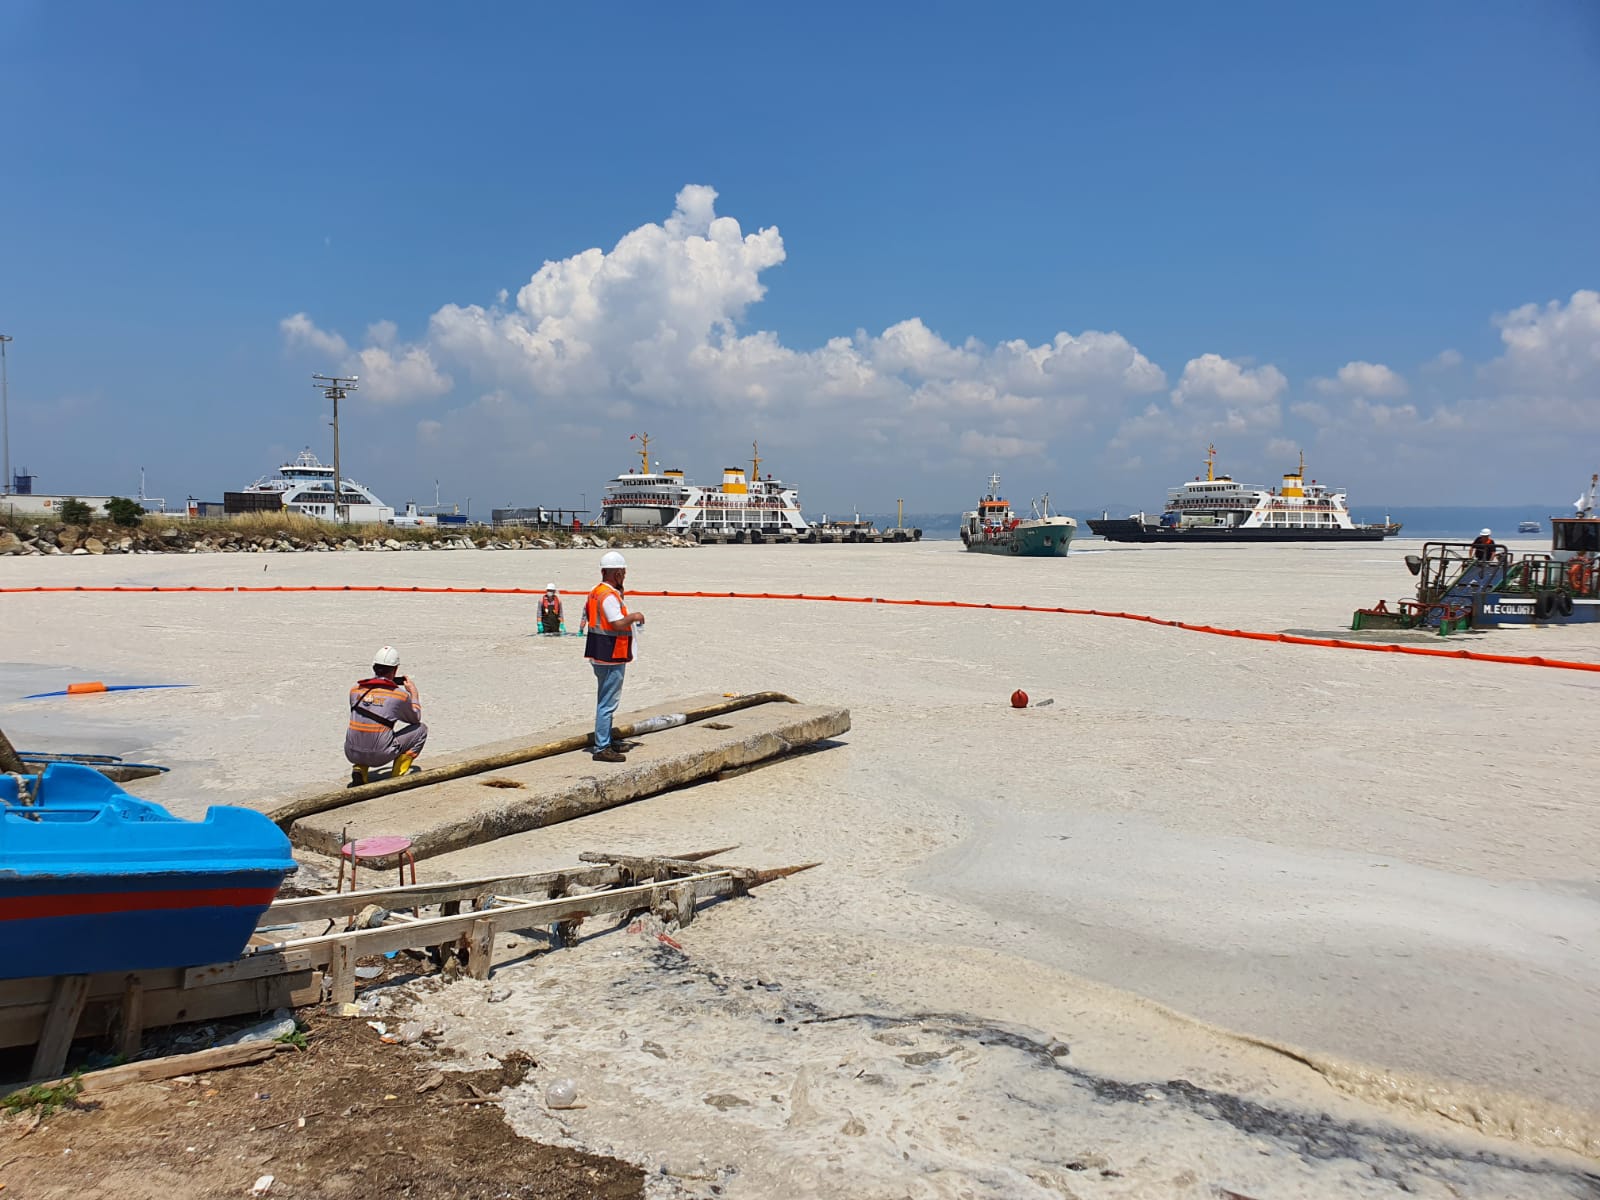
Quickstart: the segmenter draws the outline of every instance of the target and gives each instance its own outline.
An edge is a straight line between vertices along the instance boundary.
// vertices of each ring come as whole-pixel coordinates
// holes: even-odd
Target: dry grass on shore
[[[199,536],[242,538],[273,536],[311,540],[327,539],[364,541],[393,539],[400,541],[434,541],[470,532],[453,528],[444,530],[436,527],[400,527],[377,523],[354,523],[338,526],[298,513],[282,511],[230,515],[225,517],[188,519],[184,518],[147,517],[144,524],[159,526],[170,524]]]

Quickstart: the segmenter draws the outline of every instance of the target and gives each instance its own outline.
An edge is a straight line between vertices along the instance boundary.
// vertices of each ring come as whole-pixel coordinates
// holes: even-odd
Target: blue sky
[[[959,509],[997,469],[1013,495],[1047,490],[1074,505],[1155,504],[1214,440],[1236,476],[1268,480],[1300,446],[1360,503],[1506,503],[1563,498],[1600,465],[1600,235],[1600,8],[1592,4],[1088,4],[731,6],[141,5],[0,1],[0,332],[10,333],[12,457],[51,491],[131,491],[144,465],[152,494],[216,496],[329,439],[311,371],[354,369],[370,380],[345,417],[346,470],[391,500],[471,497],[476,512],[505,502],[568,504],[629,464],[628,433],[649,429],[660,454],[705,480],[761,438],[768,465],[801,486],[806,507]]]

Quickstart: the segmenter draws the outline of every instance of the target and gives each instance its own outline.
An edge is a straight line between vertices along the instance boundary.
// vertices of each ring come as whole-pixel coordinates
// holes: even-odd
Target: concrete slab
[[[376,797],[297,820],[287,831],[295,846],[335,856],[343,839],[393,834],[411,837],[416,859],[441,854],[610,808],[714,776],[730,769],[751,766],[849,731],[850,713],[844,708],[786,703],[768,703],[634,738],[626,764],[595,763],[587,750],[557,755],[484,773]],[[707,698],[700,697],[618,715],[619,725],[661,713],[680,712]],[[551,741],[582,728],[539,734],[538,742]]]

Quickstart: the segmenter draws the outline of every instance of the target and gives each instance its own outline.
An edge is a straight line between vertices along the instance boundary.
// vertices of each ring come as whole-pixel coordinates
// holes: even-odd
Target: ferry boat
[[[1027,557],[1065,557],[1078,525],[1074,518],[1050,514],[1048,494],[1034,504],[1031,518],[1020,518],[1014,514],[1009,503],[999,495],[1000,477],[993,473],[989,479],[988,492],[980,501],[977,509],[963,514],[961,538],[968,551]]]
[[[1281,487],[1271,489],[1240,484],[1227,475],[1215,475],[1215,446],[1207,446],[1206,474],[1171,490],[1164,512],[1153,518],[1142,512],[1123,519],[1090,519],[1090,530],[1110,541],[1164,543],[1279,541],[1376,541],[1399,533],[1400,523],[1355,524],[1349,515],[1346,492],[1305,480],[1303,452],[1298,471],[1283,474]]]
[[[703,487],[686,480],[683,470],[654,471],[649,456],[649,434],[630,437],[641,442],[641,470],[631,470],[608,481],[601,502],[599,526],[654,529],[694,537],[704,534],[756,540],[771,536],[805,537],[810,528],[801,512],[797,491],[771,476],[761,477],[758,443],[753,443],[752,465],[748,477],[742,467],[725,467],[720,487]]]
[[[281,466],[277,475],[264,477],[242,491],[224,493],[224,512],[228,514],[287,511],[329,522],[339,521],[340,515],[335,509],[334,467],[320,462],[310,449],[306,449],[292,462]],[[346,477],[337,500],[338,505],[343,508],[343,519],[351,523],[395,523],[395,509],[383,502],[369,488]]]
[[[1386,601],[1354,613],[1351,629],[1429,628],[1444,632],[1509,625],[1600,623],[1600,517],[1595,510],[1600,474],[1596,474],[1574,505],[1575,515],[1550,517],[1551,543],[1549,551],[1517,555],[1504,545],[1484,547],[1465,542],[1428,542],[1420,554],[1406,555],[1405,564],[1418,581],[1414,597],[1390,609]]]
[[[1519,534],[1536,534],[1542,531],[1542,526],[1538,521],[1528,520],[1519,522],[1517,530]]]

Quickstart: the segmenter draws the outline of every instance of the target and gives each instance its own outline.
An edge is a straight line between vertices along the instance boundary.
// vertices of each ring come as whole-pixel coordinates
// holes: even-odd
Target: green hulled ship
[[[976,510],[964,513],[961,531],[961,539],[969,551],[1025,557],[1046,557],[1065,556],[1078,525],[1074,518],[1051,515],[1048,494],[1033,504],[1034,516],[1019,519],[999,493],[999,475],[991,475],[988,491]]]

